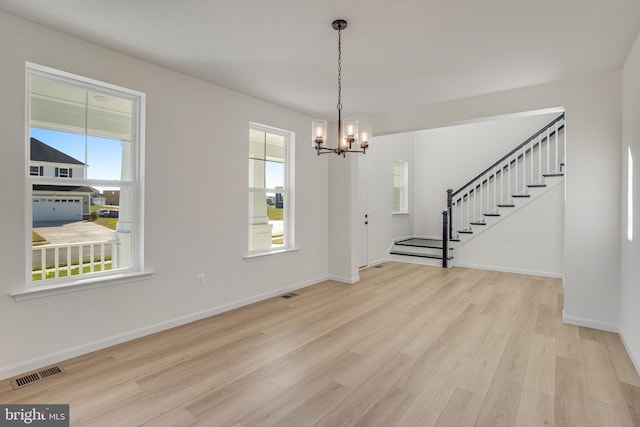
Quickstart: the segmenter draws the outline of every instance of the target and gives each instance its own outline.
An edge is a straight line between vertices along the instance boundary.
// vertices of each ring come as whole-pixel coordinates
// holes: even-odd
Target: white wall
[[[556,185],[508,215],[500,221],[488,226],[491,228],[482,232],[455,250],[455,265],[476,268],[562,278],[563,271],[564,201],[564,183],[556,183]]]
[[[325,157],[318,159],[310,145],[310,118],[305,116],[45,28],[0,12],[0,57],[3,61],[0,76],[0,194],[3,200],[12,200],[0,209],[0,343],[0,377],[5,377],[88,351],[261,298],[325,279],[328,275],[328,163]],[[145,234],[146,266],[156,272],[146,280],[21,302],[14,301],[8,293],[24,285],[26,244],[25,237],[27,201],[24,194],[25,158],[25,60],[147,93]],[[299,252],[249,261],[243,259],[247,249],[248,126],[251,121],[290,130],[296,134],[296,239]],[[196,273],[205,273],[207,284],[196,286]]]
[[[417,236],[441,237],[442,212],[446,207],[446,189],[456,190],[464,185],[562,113],[555,113],[506,118],[421,131],[415,133],[415,160],[417,165],[416,172],[414,231]]]
[[[621,71],[611,71],[573,78],[569,80],[384,114],[375,117],[373,125],[378,135],[440,127],[509,114],[563,106],[566,112],[567,136],[567,164],[564,247],[564,276],[565,296],[564,319],[568,322],[607,329],[617,329],[619,321],[620,189],[621,94]]]
[[[621,241],[621,254],[620,331],[626,346],[637,369],[640,373],[640,261],[640,206],[640,33],[627,59],[622,73],[623,125],[621,179],[622,185],[621,222],[622,226],[619,233]],[[633,196],[634,222],[634,232],[633,243],[627,240],[627,146],[631,147],[634,163],[634,192]]]
[[[415,215],[414,204],[414,172],[419,167],[414,160],[414,133],[403,133],[392,135],[382,136],[373,138],[370,149],[365,158],[368,163],[368,189],[369,223],[368,256],[370,265],[379,263],[389,258],[389,248],[393,239],[404,237],[413,236],[413,219]],[[409,214],[392,215],[393,199],[392,164],[396,160],[401,160],[408,163],[408,174],[409,196],[408,204]]]

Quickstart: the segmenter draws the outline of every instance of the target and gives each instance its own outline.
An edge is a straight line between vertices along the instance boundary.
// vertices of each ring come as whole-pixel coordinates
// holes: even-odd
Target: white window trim
[[[295,133],[291,131],[250,121],[249,128],[277,134],[285,137],[284,157],[285,161],[285,186],[283,194],[286,201],[284,208],[284,246],[251,251],[248,248],[248,234],[245,240],[247,246],[247,252],[242,259],[248,260],[295,252],[299,250],[295,245],[295,190],[294,186],[295,166],[293,160],[295,157]],[[258,189],[247,185],[248,194],[254,192],[275,193],[277,189]],[[250,211],[247,206],[246,212]]]
[[[398,163],[402,165],[402,187],[401,187],[403,195],[404,206],[401,206],[402,209],[398,211],[394,210],[395,206],[392,206],[392,215],[410,215],[409,207],[408,168],[408,162],[401,160],[394,160],[392,164]],[[396,186],[395,188],[392,183],[392,191],[395,191]],[[393,169],[392,172],[393,175]]]
[[[135,225],[135,232],[131,240],[131,267],[103,273],[44,280],[35,282],[30,279],[32,272],[32,245],[25,244],[25,283],[23,287],[10,293],[16,301],[55,295],[130,281],[138,277],[146,277],[152,273],[144,269],[144,187],[145,168],[144,157],[145,149],[146,95],[141,92],[37,64],[26,62],[25,67],[25,171],[30,171],[30,145],[31,111],[30,113],[31,77],[38,77],[89,89],[99,88],[101,92],[112,92],[116,96],[129,98],[134,102],[132,128],[132,136],[135,141],[135,148],[133,152],[133,174],[135,181],[90,180],[89,184],[85,178],[64,178],[65,183],[101,186],[113,186],[132,185],[134,200],[130,219]],[[33,184],[56,184],[60,178],[35,176],[25,173],[25,195],[32,195]],[[32,197],[25,197],[25,210],[28,220],[25,229],[25,242],[32,242]]]

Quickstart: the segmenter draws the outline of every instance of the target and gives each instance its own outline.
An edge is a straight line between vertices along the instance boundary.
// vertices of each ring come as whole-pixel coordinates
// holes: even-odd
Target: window
[[[628,218],[627,229],[627,238],[629,242],[633,242],[633,159],[630,145],[628,147],[628,205],[628,210],[627,214]]]
[[[293,133],[265,126],[251,123],[249,134],[249,202],[248,251],[250,255],[280,251],[294,248],[293,203],[293,192],[291,187],[293,171],[291,163],[294,137]]]
[[[392,214],[403,214],[408,213],[408,166],[407,162],[397,160],[393,162],[393,201]]]
[[[32,64],[27,64],[28,135],[27,140],[29,157],[27,161],[28,199],[32,201],[29,211],[32,220],[26,235],[31,248],[31,255],[27,260],[27,293],[30,286],[45,287],[49,284],[56,287],[83,284],[85,276],[101,280],[143,273],[142,221],[143,161],[144,94],[71,74]],[[74,242],[55,241],[39,227],[55,227],[62,223],[69,227],[86,220],[92,222],[90,231],[77,227],[78,236]],[[117,212],[112,217],[95,219],[101,206],[94,204],[106,192],[120,193],[115,206],[109,206],[110,211]]]

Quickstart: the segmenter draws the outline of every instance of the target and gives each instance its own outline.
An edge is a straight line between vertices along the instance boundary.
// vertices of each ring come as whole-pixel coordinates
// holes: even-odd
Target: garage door
[[[53,198],[33,197],[33,221],[56,221],[79,220],[83,219],[81,198],[66,197],[68,198],[60,197]]]

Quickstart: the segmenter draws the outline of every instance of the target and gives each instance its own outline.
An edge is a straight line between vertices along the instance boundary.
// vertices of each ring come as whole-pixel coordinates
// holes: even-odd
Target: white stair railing
[[[449,222],[449,239],[458,240],[460,233],[472,233],[472,223],[484,223],[486,214],[497,215],[499,205],[510,206],[514,204],[514,197],[529,197],[529,186],[538,186],[543,184],[545,175],[563,173],[565,145],[564,113],[553,121],[519,145],[457,191],[447,190],[447,206]]]

